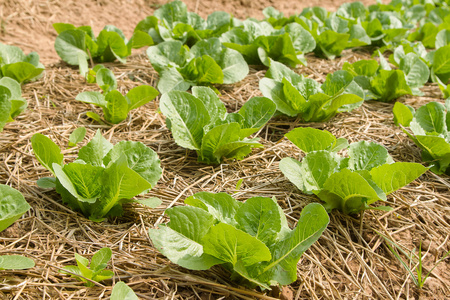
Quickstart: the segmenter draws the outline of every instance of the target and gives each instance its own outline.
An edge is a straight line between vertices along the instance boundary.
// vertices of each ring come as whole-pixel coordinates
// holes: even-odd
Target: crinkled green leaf
[[[320,204],[312,203],[303,208],[299,219],[296,228],[293,230],[282,240],[270,247],[270,251],[272,255],[271,261],[263,262],[259,268],[261,272],[257,277],[259,281],[267,282],[271,282],[275,281],[282,285],[286,285],[291,283],[297,279],[297,264],[302,254],[314,243],[319,239],[329,222],[329,217],[325,210]]]
[[[373,168],[377,166],[392,162],[392,159],[388,153],[387,149],[381,145],[373,142],[362,141],[350,144],[348,154],[350,158],[348,164],[349,170],[367,170],[369,171]]]
[[[105,118],[108,122],[115,124],[119,123],[126,119],[128,115],[128,102],[126,98],[117,90],[113,90],[106,94],[105,98],[106,106],[104,110]]]
[[[103,134],[98,129],[94,137],[86,146],[82,147],[79,151],[78,158],[89,164],[96,166],[102,166],[104,158],[107,154],[114,146],[101,135]]]
[[[201,208],[207,211],[216,219],[221,222],[234,225],[235,223],[234,217],[242,203],[236,201],[229,195],[225,193],[219,193],[215,194],[206,192],[199,192],[185,200],[185,203],[189,205]]]
[[[0,184],[0,232],[8,227],[18,219],[27,211],[31,208],[21,193],[15,189],[10,187],[6,185]],[[2,268],[0,263],[0,269]]]
[[[210,227],[214,224],[214,219],[209,213],[202,209],[195,207],[176,207],[165,212],[171,217],[171,221],[166,225],[160,225],[158,229],[149,229],[149,235],[154,245],[159,251],[173,262],[183,267],[195,270],[205,270],[214,265],[222,263],[220,260],[203,252],[203,246],[200,241],[208,231]]]
[[[60,33],[57,37],[55,41],[55,50],[62,60],[71,65],[79,65],[79,55],[87,60],[89,59],[88,55],[86,52],[86,33],[81,30],[74,29],[72,30],[67,30]]]
[[[170,120],[171,128],[172,133],[177,144],[183,147],[194,150],[200,150],[203,136],[203,127],[210,122],[210,116],[203,103],[199,99],[192,95],[185,92],[172,91],[163,95],[160,100],[160,109],[166,118]]]
[[[380,70],[378,75],[371,80],[371,84],[374,93],[378,96],[380,100],[384,102],[388,102],[396,99],[403,95],[412,94],[411,88],[408,86],[404,72],[400,70],[393,70],[389,71],[385,70]]]
[[[265,244],[256,238],[245,232],[235,228],[234,226],[223,223],[219,223],[219,224],[212,226],[207,234],[202,239],[203,248],[206,253],[223,261],[230,263],[234,266],[239,262],[246,266],[248,266],[263,261],[268,261],[272,258],[270,251]]]
[[[379,200],[383,200],[372,187],[369,182],[365,180],[363,176],[356,172],[353,172],[347,169],[344,169],[339,172],[335,173],[328,177],[323,186],[323,189],[316,193],[319,198],[326,203],[326,208],[329,212],[333,209],[338,209],[347,214],[357,213],[364,209],[367,202],[373,202]]]
[[[259,129],[265,125],[271,118],[274,114],[276,110],[276,106],[273,101],[267,98],[263,97],[253,97],[244,103],[243,107],[239,110],[239,114],[243,116],[242,128],[252,128]]]
[[[185,80],[190,81],[197,84],[206,83],[216,83],[220,84],[223,83],[224,75],[222,70],[220,66],[216,62],[213,58],[208,55],[203,55],[203,56],[195,58],[191,60],[183,67],[179,69],[180,74],[182,75]]]
[[[261,241],[267,245],[276,240],[281,229],[281,219],[278,210],[278,205],[273,199],[261,197],[254,197],[247,200],[238,210],[235,217],[239,229],[247,233]]]
[[[160,166],[160,161],[156,153],[150,148],[139,142],[125,141],[121,141],[113,146],[111,150],[104,158],[103,161],[104,165],[108,166],[112,162],[118,160],[122,155],[126,155],[128,167],[133,170],[150,183],[152,187],[155,185],[160,178],[162,173]]]
[[[291,158],[285,158],[280,161],[279,168],[288,179],[302,191],[308,193],[321,190],[328,177],[339,170],[340,158],[334,153],[322,150],[312,152],[305,156],[305,157],[301,163]]]
[[[383,191],[387,195],[410,183],[411,182],[416,179],[429,169],[417,163],[400,162],[390,164],[386,164],[373,168],[370,172],[372,179]]]
[[[185,63],[189,56],[189,52],[183,45],[180,41],[167,41],[154,46],[152,46],[147,49],[147,54],[150,61],[154,69],[158,72],[160,72],[170,66],[178,67],[182,67]]]

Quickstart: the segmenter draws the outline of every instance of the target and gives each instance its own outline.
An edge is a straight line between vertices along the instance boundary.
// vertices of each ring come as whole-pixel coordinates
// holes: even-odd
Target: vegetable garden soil
[[[21,47],[26,52],[37,51],[47,68],[41,80],[23,85],[23,96],[29,101],[27,110],[6,126],[0,136],[0,183],[9,185],[21,191],[33,208],[11,227],[0,233],[0,254],[23,254],[35,260],[36,268],[18,271],[0,271],[0,299],[90,299],[109,298],[114,282],[124,281],[143,299],[359,299],[450,299],[450,259],[446,259],[434,269],[422,290],[416,288],[408,273],[388,248],[386,242],[378,233],[388,237],[409,253],[422,243],[426,273],[450,248],[450,181],[447,175],[439,176],[428,172],[417,180],[389,196],[386,204],[394,208],[392,212],[368,211],[362,216],[347,216],[334,211],[330,215],[330,224],[323,235],[302,257],[297,268],[298,280],[281,290],[264,291],[247,289],[232,282],[228,273],[218,266],[206,271],[189,271],[171,263],[154,248],[146,231],[167,220],[163,216],[165,208],[182,204],[184,199],[199,191],[228,192],[241,201],[254,196],[276,197],[294,227],[304,205],[318,200],[314,196],[301,194],[282,174],[278,167],[279,160],[285,157],[300,158],[300,150],[282,136],[299,125],[327,129],[337,137],[345,137],[351,142],[366,140],[383,144],[396,161],[421,162],[420,151],[392,121],[392,104],[369,101],[350,113],[340,114],[328,122],[303,124],[296,120],[276,117],[258,133],[264,148],[254,150],[251,156],[241,161],[227,161],[219,166],[208,166],[197,162],[195,152],[177,146],[157,109],[159,98],[131,112],[127,120],[113,126],[100,125],[86,116],[86,111],[93,109],[101,115],[101,110],[75,100],[75,96],[82,91],[99,89],[93,84],[86,84],[77,70],[61,62],[53,49],[56,34],[51,25],[55,22],[70,22],[76,25],[91,25],[96,33],[106,24],[117,25],[129,38],[137,22],[166,2],[143,0],[54,1],[2,0],[0,4],[0,42]],[[125,205],[125,216],[100,223],[91,222],[62,204],[56,191],[37,188],[36,179],[50,175],[35,159],[31,149],[30,137],[37,132],[47,135],[61,147],[68,162],[76,157],[77,150],[88,142],[99,128],[107,139],[114,143],[124,140],[140,141],[158,152],[163,170],[162,178],[148,196],[159,197],[164,203],[155,210],[134,204]],[[224,10],[241,19],[248,17],[262,18],[261,9],[271,5],[288,15],[299,12],[306,6],[319,5],[333,11],[344,1],[268,1],[233,0],[209,1],[185,1],[189,10],[197,12],[203,17],[216,10]],[[75,264],[74,251],[89,258],[102,247],[110,247],[114,253],[110,268],[116,277],[89,288],[59,271],[63,266]],[[118,76],[119,89],[123,92],[142,84],[157,85],[157,75],[143,51],[139,50],[129,58],[127,64],[113,63],[104,64]],[[248,98],[261,95],[257,85],[267,69],[252,66],[248,77],[237,84],[217,86],[228,111],[237,111]],[[332,61],[307,55],[308,67],[298,67],[295,71],[322,82],[327,74],[342,68],[343,62],[370,58],[370,53],[367,49],[345,50],[342,56]],[[428,83],[423,89],[424,97],[408,96],[398,100],[416,108],[432,100],[443,102],[439,88]],[[86,126],[88,137],[77,147],[67,149],[69,134],[79,126]],[[235,186],[242,177],[243,183],[238,191]],[[373,1],[362,1],[367,5]]]

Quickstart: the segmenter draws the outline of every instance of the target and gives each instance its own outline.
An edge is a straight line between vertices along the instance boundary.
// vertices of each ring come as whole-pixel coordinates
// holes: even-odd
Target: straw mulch
[[[416,288],[408,273],[390,251],[380,233],[394,241],[408,253],[422,245],[425,271],[429,271],[443,254],[450,250],[449,236],[450,212],[449,178],[428,172],[419,179],[388,197],[387,204],[395,209],[391,212],[369,211],[362,216],[347,216],[336,212],[330,213],[330,224],[321,238],[303,256],[298,265],[298,280],[281,291],[267,291],[251,290],[233,283],[224,269],[216,266],[207,271],[190,271],[173,264],[154,249],[146,230],[166,220],[162,214],[167,207],[183,204],[184,199],[199,191],[226,192],[241,200],[256,196],[276,197],[288,217],[290,225],[294,226],[304,205],[318,200],[314,196],[304,195],[289,182],[278,169],[279,160],[285,157],[301,158],[302,153],[282,136],[295,127],[306,126],[329,130],[338,137],[344,137],[353,142],[362,140],[373,141],[383,144],[396,161],[421,162],[419,150],[392,121],[392,104],[369,101],[355,111],[338,115],[329,122],[304,124],[298,120],[275,118],[257,134],[264,146],[242,161],[227,161],[219,166],[207,166],[196,161],[196,153],[182,148],[175,144],[162,115],[158,113],[158,99],[131,112],[127,120],[115,126],[100,125],[85,116],[88,110],[102,115],[101,109],[74,100],[77,94],[86,90],[99,90],[95,84],[86,84],[77,70],[60,63],[48,65],[44,78],[23,86],[23,93],[29,104],[27,110],[6,126],[0,137],[0,183],[10,185],[22,192],[32,208],[15,224],[0,234],[0,254],[23,254],[35,260],[36,268],[20,271],[0,271],[0,299],[96,299],[108,297],[115,282],[125,281],[141,299],[313,299],[448,299],[450,295],[450,259],[445,260],[435,269],[422,290]],[[125,216],[95,224],[62,204],[56,191],[36,187],[36,179],[50,175],[35,159],[31,149],[30,138],[37,132],[47,135],[62,148],[67,162],[74,160],[79,149],[93,137],[97,129],[101,129],[104,136],[113,143],[125,140],[139,141],[158,152],[164,174],[154,189],[145,197],[158,197],[164,202],[159,208],[151,209],[134,204],[125,205]],[[74,252],[89,257],[103,247],[111,247],[114,256],[109,266],[116,276],[89,288],[58,271],[64,266],[75,264]],[[118,76],[119,88],[123,93],[140,84],[157,85],[157,75],[145,55],[137,53],[131,57],[126,65],[116,63],[106,64]],[[233,86],[217,86],[229,111],[237,111],[249,97],[260,96],[258,81],[264,76],[265,68],[251,68],[250,75],[243,81]],[[368,57],[367,53],[346,51],[342,57],[330,62],[308,55],[308,66],[297,68],[297,72],[320,81],[329,73],[339,69],[344,62]],[[424,87],[425,97],[404,97],[398,100],[416,107],[432,100],[441,101],[438,87],[432,85]],[[68,149],[69,134],[79,126],[86,126],[88,133],[81,145]],[[239,179],[244,179],[240,190],[235,190]]]

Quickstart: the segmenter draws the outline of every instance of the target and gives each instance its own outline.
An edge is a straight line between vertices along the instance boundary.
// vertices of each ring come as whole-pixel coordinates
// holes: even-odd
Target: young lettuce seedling
[[[354,80],[364,89],[366,101],[371,99],[386,102],[390,102],[404,95],[423,95],[419,88],[423,87],[428,80],[430,72],[426,63],[415,53],[402,54],[398,51],[395,57],[395,63],[400,69],[393,70],[379,51],[380,64],[375,60],[361,60],[351,64],[346,62],[342,68],[354,76]]]
[[[410,129],[412,133],[403,128],[403,130],[414,142],[422,151],[422,160],[432,163],[431,171],[437,174],[445,174],[450,175],[450,99],[447,99],[444,105],[438,102],[431,102],[422,106],[416,111],[411,107],[398,102],[394,106],[393,110],[394,116],[394,121],[396,125],[401,125]]]
[[[109,260],[111,259],[112,253],[111,249],[107,247],[101,249],[94,254],[90,263],[88,259],[76,253],[75,252],[75,257],[77,266],[73,265],[66,266],[59,272],[68,274],[80,281],[84,282],[87,287],[92,287],[95,285],[92,281],[100,282],[100,281],[112,278],[115,274],[109,270],[104,270],[106,267]]]
[[[89,80],[91,76],[95,76],[95,81],[103,91],[103,94],[95,91],[88,91],[80,93],[76,96],[76,100],[102,107],[106,121],[115,124],[119,123],[126,119],[130,111],[143,105],[149,102],[158,96],[159,92],[151,86],[143,85],[132,88],[125,96],[117,90],[117,82],[115,76],[110,70],[99,65],[87,74]],[[94,113],[90,112],[90,117],[92,116],[96,121],[100,118]]]
[[[140,142],[122,141],[114,145],[108,142],[98,130],[93,139],[85,146],[79,150],[78,159],[71,163],[63,164],[63,156],[59,147],[47,137],[41,134],[35,134],[31,140],[33,150],[38,161],[56,177],[40,178],[37,183],[42,188],[55,188],[65,202],[73,209],[81,212],[87,217],[94,221],[102,221],[105,217],[122,215],[122,202],[136,202],[153,207],[158,206],[161,202],[155,198],[139,201],[131,200],[137,195],[148,192],[158,181],[162,173],[159,160],[155,152]]]
[[[245,103],[238,113],[227,113],[225,106],[213,90],[206,87],[193,87],[192,94],[186,92],[172,91],[162,95],[160,102],[160,109],[166,118],[167,126],[172,132],[176,143],[183,147],[197,151],[199,161],[211,164],[220,164],[223,158],[242,159],[251,152],[251,148],[262,147],[257,138],[249,139],[245,138],[256,132],[266,124],[274,114],[276,108],[274,103],[269,98],[259,97],[252,98]]]
[[[174,90],[178,90],[183,91],[187,90],[192,86],[200,85],[223,84],[230,84],[235,83],[241,80],[248,74],[249,70],[248,66],[241,54],[222,45],[218,38],[212,38],[198,42],[190,49],[182,45],[182,42],[174,40],[165,42],[148,48],[147,54],[151,63],[155,70],[159,73],[160,79],[158,83],[158,88],[161,93],[165,93]]]
[[[363,91],[348,72],[342,70],[328,75],[325,82],[321,85],[313,79],[303,77],[282,64],[275,61],[270,61],[270,67],[265,76],[259,83],[259,87],[263,94],[275,102],[278,111],[291,117],[300,116],[306,122],[311,122],[327,121],[338,113],[343,112],[350,111],[358,107],[363,103],[364,93]]]
[[[96,62],[114,62],[116,59],[125,64],[127,58],[131,53],[131,48],[139,48],[144,46],[153,44],[151,37],[140,32],[135,33],[130,40],[126,39],[122,31],[114,26],[110,25],[106,25],[96,38],[93,31],[90,26],[83,26],[77,27],[68,23],[54,23],[52,27],[57,31],[58,35],[55,41],[55,50],[62,60],[71,65],[87,66],[87,61],[91,59]]]
[[[297,128],[286,134],[287,138],[303,151],[306,155],[301,162],[291,158],[285,158],[280,161],[279,168],[288,179],[299,189],[308,194],[313,193],[326,203],[324,207],[329,211],[337,209],[347,214],[358,213],[366,209],[374,209],[391,210],[386,207],[372,207],[368,205],[380,200],[386,202],[386,196],[414,180],[423,174],[428,169],[417,163],[395,162],[384,147],[376,143],[363,141],[348,145],[347,139],[337,139],[329,132],[311,128]],[[336,153],[343,149],[348,149],[348,157],[342,157]]]
[[[260,197],[249,198],[245,203],[236,200],[226,193],[214,193],[200,192],[186,199],[185,203],[190,206],[179,206],[165,210],[171,221],[165,225],[160,225],[158,229],[150,229],[149,234],[156,248],[174,263],[186,268],[194,270],[205,270],[220,264],[232,272],[231,278],[237,279],[250,286],[258,286],[268,289],[275,284],[288,285],[297,279],[297,264],[301,256],[321,235],[329,223],[329,217],[324,208],[319,204],[315,203],[307,205],[302,211],[296,227],[291,230],[288,225],[286,217],[275,199]]]

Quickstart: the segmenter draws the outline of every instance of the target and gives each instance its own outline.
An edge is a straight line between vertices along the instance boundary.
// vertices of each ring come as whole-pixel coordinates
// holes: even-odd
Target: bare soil
[[[353,112],[339,115],[327,123],[301,123],[297,120],[277,117],[258,133],[264,148],[255,150],[251,156],[241,161],[228,161],[219,166],[206,166],[197,162],[195,152],[184,149],[175,144],[162,115],[157,113],[158,99],[131,112],[129,119],[112,127],[98,124],[87,117],[86,112],[92,110],[101,115],[101,110],[76,101],[75,97],[80,91],[97,89],[96,85],[87,84],[77,71],[60,61],[53,48],[56,34],[52,27],[53,22],[68,22],[78,25],[91,25],[97,34],[105,24],[112,24],[122,29],[129,38],[136,24],[166,2],[142,0],[53,1],[47,0],[2,0],[0,4],[0,42],[21,47],[26,52],[37,51],[46,67],[45,77],[37,81],[23,85],[23,93],[29,104],[27,110],[6,126],[0,137],[0,183],[10,185],[23,193],[33,208],[11,227],[0,233],[0,254],[22,254],[36,260],[36,268],[20,271],[0,271],[0,299],[100,299],[109,297],[114,283],[123,280],[143,299],[450,299],[450,259],[445,260],[433,270],[423,289],[419,290],[403,267],[377,232],[387,236],[410,253],[422,243],[425,270],[429,271],[444,253],[450,250],[450,210],[449,177],[427,173],[413,183],[389,196],[386,204],[394,208],[392,212],[369,211],[362,216],[348,216],[335,212],[330,214],[330,224],[322,237],[303,256],[298,265],[298,281],[280,290],[267,291],[253,290],[236,285],[222,268],[215,267],[207,271],[189,271],[171,263],[154,248],[146,232],[154,227],[167,207],[182,204],[185,198],[200,191],[233,193],[239,201],[255,196],[277,197],[293,227],[303,207],[318,198],[302,194],[279,172],[278,163],[284,157],[301,158],[301,152],[282,135],[300,125],[330,130],[334,135],[354,141],[367,140],[384,144],[396,161],[421,162],[420,151],[392,121],[392,103],[368,102]],[[68,162],[74,159],[79,148],[92,138],[98,127],[113,144],[122,140],[140,141],[157,151],[164,169],[162,178],[150,194],[163,199],[163,205],[153,210],[134,204],[125,206],[125,216],[100,223],[91,222],[63,205],[57,192],[37,188],[36,179],[50,175],[37,161],[32,153],[30,139],[34,133],[39,132],[49,136],[63,149]],[[262,18],[262,8],[272,5],[287,15],[300,12],[305,6],[320,5],[334,11],[344,1],[277,1],[221,0],[217,1],[185,1],[189,9],[204,17],[216,10],[224,10],[241,19],[248,17]],[[113,259],[110,265],[116,276],[89,289],[58,270],[66,265],[75,264],[74,253],[90,256],[105,245],[113,250]],[[116,63],[105,64],[119,77],[119,89],[125,92],[142,83],[156,86],[158,76],[141,49],[124,64]],[[249,98],[260,95],[257,82],[265,75],[265,68],[252,68],[246,80],[234,85],[217,87],[229,111],[236,111]],[[340,58],[330,61],[307,55],[308,66],[295,69],[301,74],[322,82],[327,74],[341,68],[344,62],[370,57],[370,53],[362,49],[356,51],[346,50]],[[431,101],[443,101],[437,85],[426,85],[423,97],[402,97],[399,101],[417,107]],[[79,125],[88,128],[88,136],[78,147],[67,149],[68,136]],[[240,190],[236,192],[236,184],[240,178],[244,180]],[[375,1],[363,1],[367,6]]]

